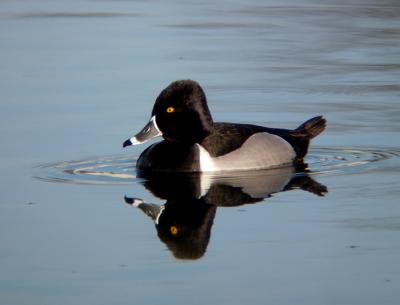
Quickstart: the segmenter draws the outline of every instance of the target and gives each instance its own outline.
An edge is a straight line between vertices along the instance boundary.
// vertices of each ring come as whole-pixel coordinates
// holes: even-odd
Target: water
[[[397,304],[399,299],[400,265],[399,147],[400,9],[398,1],[219,1],[68,1],[6,1],[0,3],[1,136],[0,221],[0,304],[13,304],[277,304]],[[176,195],[176,185],[137,177],[133,163],[146,145],[123,150],[122,142],[147,123],[155,96],[171,81],[184,78],[195,78],[204,87],[215,120],[293,128],[314,115],[322,114],[328,119],[328,129],[313,141],[308,159],[308,173],[268,172],[231,177],[201,179],[197,177],[184,188],[185,196]],[[163,214],[177,216],[179,221],[203,219],[202,250],[190,258],[163,237],[162,228],[179,235],[182,227],[155,223],[151,213],[156,215],[165,203]],[[222,195],[238,186],[255,193],[260,190],[252,181],[264,182],[270,187],[251,205],[241,193],[233,192],[217,205],[213,196],[207,194],[208,206],[197,204],[198,212],[192,215],[185,205],[170,202],[183,199],[193,205],[199,194],[217,190]]]
[[[36,173],[34,177],[40,180],[55,182],[79,184],[104,184],[108,185],[117,184],[129,184],[143,181],[137,172],[135,165],[138,159],[128,155],[117,155],[113,156],[105,156],[74,161],[68,161],[48,163],[37,166]],[[360,173],[373,170],[386,170],[398,162],[397,158],[400,157],[400,151],[393,149],[365,148],[345,148],[320,147],[310,149],[305,160],[307,166],[306,171],[293,169],[297,173],[302,173],[346,175],[352,173]],[[219,177],[232,175],[229,171],[228,173],[219,173],[211,175]],[[255,173],[262,172],[267,174],[274,171],[269,170],[263,171],[255,171]],[[247,175],[247,172],[239,173],[232,173],[235,175]]]

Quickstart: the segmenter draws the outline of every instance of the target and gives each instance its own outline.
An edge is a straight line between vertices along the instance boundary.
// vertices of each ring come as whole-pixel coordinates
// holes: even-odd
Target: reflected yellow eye
[[[175,108],[173,107],[168,107],[166,110],[167,113],[171,113],[175,111]]]
[[[170,231],[172,235],[176,235],[178,232],[178,228],[175,226],[171,226],[170,229]]]

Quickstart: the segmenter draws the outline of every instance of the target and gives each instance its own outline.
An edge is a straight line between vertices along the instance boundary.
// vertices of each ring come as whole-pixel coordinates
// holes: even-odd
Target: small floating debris
[[[360,248],[360,246],[355,245],[351,245],[347,247],[353,249]]]

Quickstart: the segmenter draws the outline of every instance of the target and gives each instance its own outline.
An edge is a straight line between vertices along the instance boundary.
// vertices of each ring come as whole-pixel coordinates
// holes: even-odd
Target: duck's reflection
[[[301,189],[322,197],[327,192],[327,188],[313,179],[306,173],[299,174],[291,167],[271,170],[234,174],[227,176],[219,176],[203,174],[141,174],[145,187],[157,197],[167,201],[162,206],[150,203],[145,203],[142,199],[125,197],[125,202],[138,208],[153,219],[160,240],[164,242],[176,258],[183,259],[197,259],[203,256],[207,248],[217,207],[232,207],[261,201],[275,193],[296,189]]]

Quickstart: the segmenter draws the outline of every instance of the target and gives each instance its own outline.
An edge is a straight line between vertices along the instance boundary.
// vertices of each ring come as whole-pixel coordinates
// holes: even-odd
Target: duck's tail
[[[296,152],[297,156],[295,161],[302,162],[302,161],[308,150],[310,140],[320,134],[325,129],[326,125],[326,120],[321,116],[317,116],[308,120],[295,129],[290,132],[290,137],[287,138],[287,141],[291,144]]]
[[[325,118],[322,117],[324,116],[317,116],[308,120],[295,129],[294,132],[297,136],[303,136],[309,139],[310,140],[320,134],[326,127],[326,122]]]

